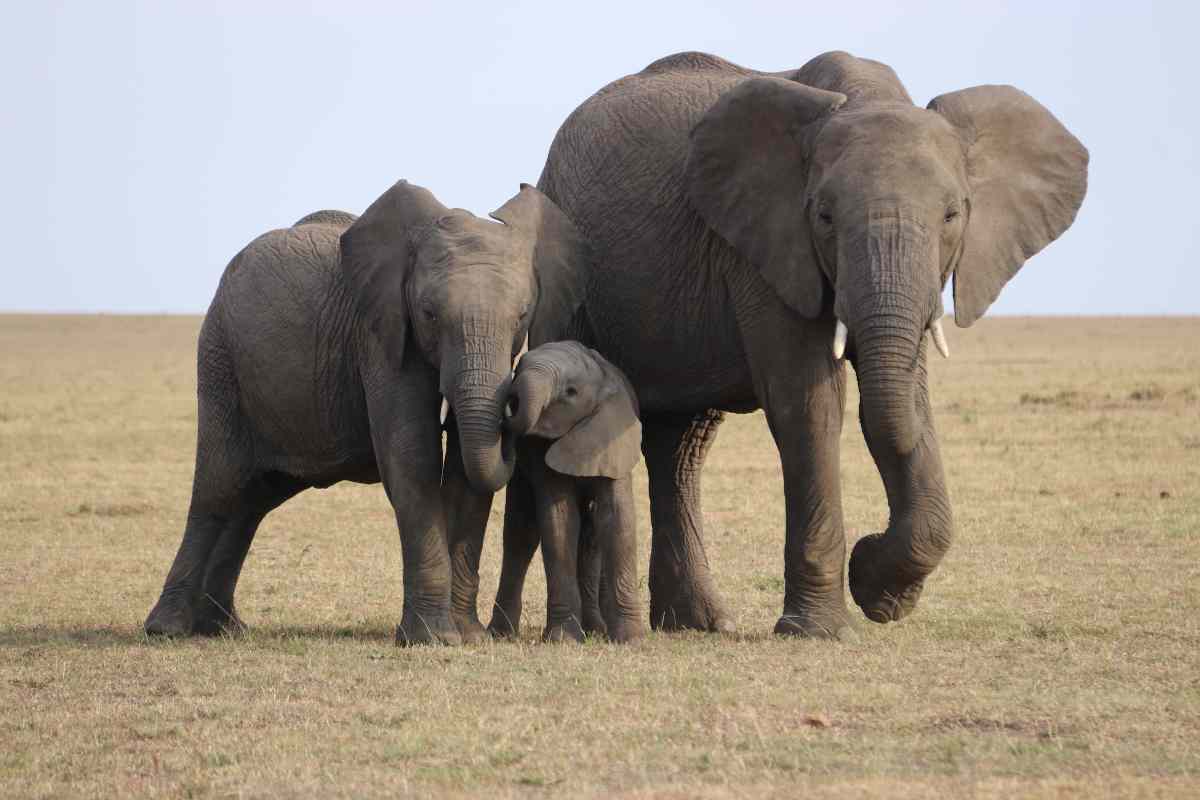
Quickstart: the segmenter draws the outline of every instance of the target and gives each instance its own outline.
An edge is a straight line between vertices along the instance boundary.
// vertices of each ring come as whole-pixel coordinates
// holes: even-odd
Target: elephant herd
[[[1086,193],[1088,151],[1045,107],[1012,86],[984,85],[947,93],[918,108],[890,67],[841,52],[824,53],[797,69],[766,74],[693,51],[670,56],[603,87],[559,127],[537,187],[525,185],[488,220],[445,206],[429,191],[400,180],[361,214],[322,210],[252,241],[226,267],[200,333],[198,356],[198,440],[193,491],[183,539],[145,628],[152,635],[212,634],[241,628],[233,592],[256,530],[266,514],[302,490],[347,480],[383,484],[396,516],[402,549],[404,598],[397,642],[451,644],[519,633],[524,574],[540,543],[548,580],[546,640],[581,639],[589,632],[626,642],[653,628],[728,631],[734,627],[706,557],[700,503],[700,470],[725,413],[763,409],[782,461],[786,508],[783,609],[774,632],[808,637],[851,638],[839,462],[847,359],[859,381],[861,428],[886,490],[890,513],[886,530],[860,539],[849,558],[848,590],[869,620],[885,623],[908,615],[950,544],[954,527],[928,393],[926,331],[944,357],[942,289],[953,276],[954,318],[961,328],[975,323],[1022,264],[1070,227]],[[477,617],[478,565],[494,492],[507,485],[501,580],[488,628]],[[652,535],[648,615],[639,600],[632,470],[641,456],[648,469]]]

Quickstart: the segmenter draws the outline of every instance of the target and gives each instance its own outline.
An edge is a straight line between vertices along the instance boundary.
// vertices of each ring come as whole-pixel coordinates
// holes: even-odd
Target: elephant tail
[[[291,227],[297,227],[310,224],[320,224],[347,227],[357,221],[357,216],[344,211],[324,209],[308,214],[294,223]]]

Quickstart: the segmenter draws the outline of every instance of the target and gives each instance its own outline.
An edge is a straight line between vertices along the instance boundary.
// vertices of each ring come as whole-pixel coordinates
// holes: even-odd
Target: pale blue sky
[[[224,265],[251,237],[325,206],[359,212],[400,176],[427,186],[446,204],[484,213],[502,204],[522,181],[536,181],[555,129],[572,109],[602,85],[671,52],[698,48],[767,71],[795,67],[824,50],[839,49],[891,63],[919,104],[943,92],[983,83],[1012,83],[1047,105],[1091,149],[1090,194],[1073,228],[1025,267],[993,307],[993,314],[1200,313],[1198,226],[1200,103],[1200,15],[1190,3],[1031,2],[1027,3],[769,3],[739,2],[471,3],[115,2],[7,4],[0,71],[6,78],[0,142],[0,214],[11,237],[0,284],[0,310],[150,312],[204,311]]]

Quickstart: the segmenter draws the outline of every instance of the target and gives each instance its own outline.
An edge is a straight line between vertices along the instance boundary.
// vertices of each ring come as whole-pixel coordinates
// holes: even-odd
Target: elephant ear
[[[690,201],[711,228],[752,263],[788,306],[807,318],[817,317],[823,306],[824,283],[812,246],[805,212],[807,163],[805,153],[810,126],[844,104],[847,96],[776,77],[752,77],[723,94],[691,131],[684,180]]]
[[[641,429],[636,398],[633,388],[626,377],[594,351],[588,353],[601,365],[604,381],[597,407],[593,414],[578,423],[547,450],[544,461],[550,468],[560,473],[580,477],[602,477],[618,479],[629,475],[641,456]]]
[[[1085,197],[1089,152],[1045,107],[1013,86],[984,85],[942,95],[930,101],[928,108],[940,114],[959,130],[965,144],[969,200],[969,215],[963,250],[954,273],[954,298],[956,325],[967,328],[983,315],[1002,289],[1027,260],[1064,232],[1072,223]]]
[[[408,326],[408,312],[405,289],[412,264],[412,240],[415,233],[449,212],[427,189],[400,180],[375,201],[340,237],[340,266],[362,319],[380,339],[390,360],[398,367],[403,358]]]
[[[532,260],[538,286],[538,300],[529,328],[528,347],[533,347],[562,338],[584,298],[585,284],[592,257],[587,240],[565,214],[543,193],[531,185],[522,183],[519,193],[489,216],[515,229],[524,237],[532,253]]]

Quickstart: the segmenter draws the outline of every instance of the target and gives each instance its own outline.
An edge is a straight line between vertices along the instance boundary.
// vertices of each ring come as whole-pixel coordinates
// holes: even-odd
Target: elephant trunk
[[[516,435],[525,435],[535,426],[542,413],[553,397],[556,377],[553,369],[536,361],[530,356],[526,356],[521,363],[511,386],[505,406],[506,427]]]
[[[851,556],[849,579],[852,595],[867,617],[877,622],[897,621],[915,609],[925,578],[933,571],[949,546],[953,525],[927,393],[925,330],[940,307],[936,242],[930,243],[919,226],[895,222],[873,225],[863,239],[862,262],[849,268],[850,275],[865,277],[847,290],[838,310],[845,309],[849,331],[853,338],[853,359],[860,390],[860,418],[865,439],[886,488],[890,514],[887,531],[860,539]]]
[[[509,343],[505,340],[500,347],[495,346],[495,337],[468,329],[461,350],[443,356],[443,381],[443,391],[450,395],[459,435],[464,471],[469,484],[477,492],[492,493],[507,484],[515,468],[515,439],[502,425],[504,401],[508,391],[511,356]]]

